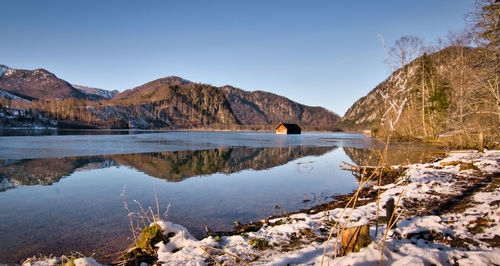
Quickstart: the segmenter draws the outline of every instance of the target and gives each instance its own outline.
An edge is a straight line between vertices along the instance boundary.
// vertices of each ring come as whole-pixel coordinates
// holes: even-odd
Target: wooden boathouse
[[[276,134],[301,134],[301,128],[296,124],[282,123],[276,127]]]

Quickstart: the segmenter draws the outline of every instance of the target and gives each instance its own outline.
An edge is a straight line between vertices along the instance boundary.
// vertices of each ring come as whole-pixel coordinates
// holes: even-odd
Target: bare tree
[[[450,65],[449,74],[450,83],[453,88],[453,100],[454,106],[452,109],[451,120],[455,126],[456,129],[461,129],[466,137],[469,144],[469,146],[472,142],[465,120],[466,116],[469,115],[470,107],[475,101],[473,95],[475,91],[472,88],[472,83],[471,74],[473,70],[469,61],[470,58],[465,53],[472,39],[472,35],[469,32],[465,31],[449,31],[447,37],[447,43],[450,48],[454,50],[455,54],[450,60],[453,60]]]
[[[392,81],[399,87],[403,84],[400,83],[404,80],[404,86],[408,88],[410,77],[413,75],[415,68],[412,63],[416,59],[421,56],[424,51],[423,39],[416,36],[403,36],[394,42],[394,46],[391,47],[390,51],[387,55],[387,61],[390,62],[390,58],[393,58],[394,65],[389,66],[392,73],[395,73],[398,68],[401,73]],[[417,105],[415,97],[411,94],[404,90],[405,97],[401,98],[399,94],[397,99],[405,99],[404,104],[408,104],[410,110],[414,109]],[[406,112],[407,116],[406,119],[410,123],[406,123],[408,135],[413,135],[412,122],[412,112]],[[422,118],[423,124],[425,121],[424,114],[423,113]],[[396,95],[392,95],[388,98],[394,99]],[[396,89],[395,93],[401,93],[401,91]],[[422,106],[424,106],[425,102],[422,102]],[[398,107],[401,103],[397,103]],[[422,96],[423,101],[425,100]]]
[[[396,40],[394,46],[390,50],[390,55],[394,57],[398,64],[394,70],[401,68],[413,61],[415,59],[422,55],[423,49],[423,39],[419,37],[415,36],[402,36],[400,39]]]
[[[475,34],[475,40],[478,45],[482,46],[493,47],[497,49],[500,47],[500,0],[476,0],[475,5],[474,11],[468,14],[467,14],[466,18],[471,25],[471,32]]]

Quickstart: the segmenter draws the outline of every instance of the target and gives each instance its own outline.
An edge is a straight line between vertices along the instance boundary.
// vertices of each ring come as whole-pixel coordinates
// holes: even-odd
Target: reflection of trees
[[[170,182],[177,182],[189,177],[219,173],[232,173],[246,169],[261,170],[270,168],[284,164],[292,160],[306,156],[315,155],[321,155],[333,149],[332,147],[285,147],[283,148],[234,148],[194,151],[163,152],[112,156],[116,161],[123,165],[128,165],[151,176],[164,179]]]
[[[68,157],[66,158],[56,158],[30,159],[14,161],[0,161],[0,181],[4,182],[5,184],[10,183],[10,187],[0,188],[0,191],[13,187],[23,185],[49,185],[60,180],[62,177],[67,176],[74,172],[75,169],[97,163],[96,168],[101,168],[98,163],[102,163],[105,160],[104,157],[80,157],[74,158]]]
[[[247,169],[260,170],[282,165],[292,160],[306,156],[321,155],[337,147],[294,147],[272,148],[247,148],[233,148],[192,151],[162,152],[138,154],[114,155],[107,156],[31,159],[15,161],[0,161],[0,191],[22,185],[49,185],[78,170],[83,170],[103,168],[119,164],[129,166],[153,177],[164,179],[170,182],[178,182],[190,177],[218,173],[232,173]]]
[[[432,151],[437,150],[430,147],[424,148],[420,146],[416,147],[415,146],[401,145],[392,145],[389,149],[386,159],[389,165],[395,165],[413,163],[418,163],[428,161],[432,156]],[[355,164],[363,166],[374,166],[378,164],[380,160],[383,148],[363,148],[343,147],[344,151],[347,155]]]
[[[172,182],[178,182],[188,177],[217,172],[217,170],[222,168],[230,154],[230,150],[224,149],[216,150],[192,151],[166,152],[161,152],[138,154],[117,155],[112,157],[121,165],[125,165],[130,166],[148,175],[158,178],[165,179]]]

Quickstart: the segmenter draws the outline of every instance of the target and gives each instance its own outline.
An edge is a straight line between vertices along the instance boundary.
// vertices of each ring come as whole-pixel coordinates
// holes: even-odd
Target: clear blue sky
[[[474,0],[457,0],[325,1],[249,1],[94,1],[50,0],[44,1],[0,0],[0,63],[14,68],[27,69],[45,68],[73,84],[123,91],[161,77],[176,75],[192,81],[220,86],[228,84],[247,90],[264,90],[279,94],[304,104],[325,107],[343,116],[349,106],[385,79],[388,75],[383,48],[376,34],[382,34],[389,46],[402,35],[417,35],[429,42],[446,35],[449,29],[460,30],[465,26],[463,15],[472,10]]]

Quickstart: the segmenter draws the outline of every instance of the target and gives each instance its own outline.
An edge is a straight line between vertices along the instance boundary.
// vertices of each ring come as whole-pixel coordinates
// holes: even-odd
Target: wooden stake
[[[369,225],[368,224],[364,225],[350,228],[344,229],[341,234],[341,244],[340,249],[339,256],[344,256],[351,252],[358,252],[361,248],[365,247],[371,243],[371,239],[369,235]]]
[[[386,212],[386,220],[388,228],[393,223],[393,219],[390,218],[394,218],[393,215],[395,207],[394,202],[394,198],[390,197],[387,201],[385,206]]]
[[[479,134],[478,144],[479,146],[478,148],[479,152],[483,152],[484,150],[484,133],[481,131]]]

